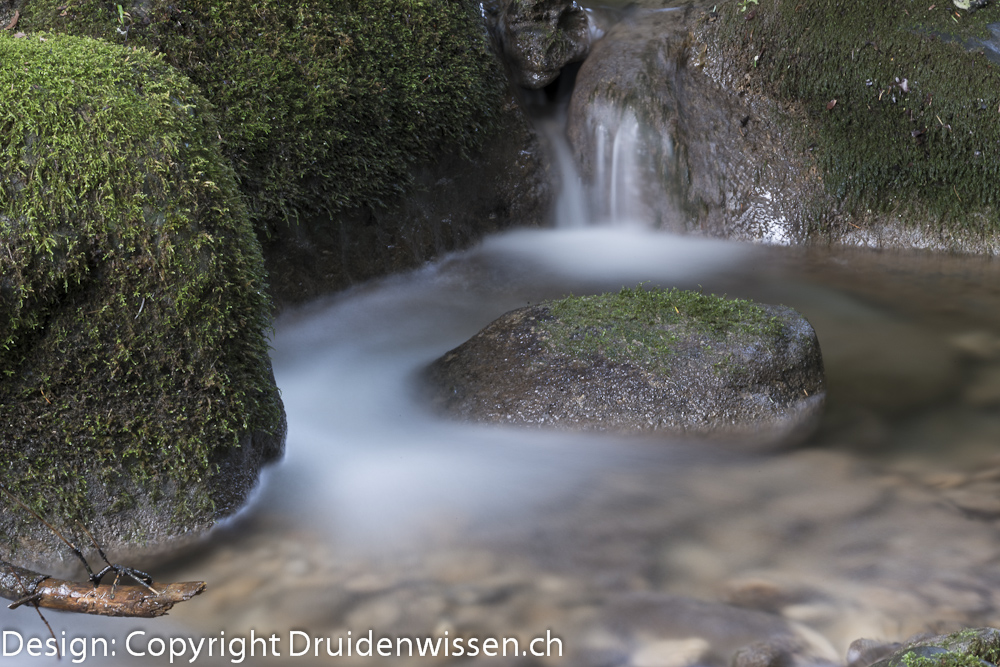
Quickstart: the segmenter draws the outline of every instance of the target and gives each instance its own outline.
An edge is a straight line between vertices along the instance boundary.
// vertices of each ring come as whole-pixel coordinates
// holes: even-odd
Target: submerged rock
[[[51,522],[75,536],[79,519],[109,552],[156,550],[203,531],[244,504],[264,464],[281,456],[286,422],[269,360],[266,333],[270,319],[261,251],[240,196],[232,168],[221,155],[218,129],[207,102],[191,81],[151,53],[79,37],[37,33],[21,39],[0,35],[0,116],[6,119],[0,146],[0,358],[0,481]],[[44,526],[8,502],[0,503],[0,552],[21,562],[72,561],[72,555]]]
[[[639,288],[598,296],[574,297],[523,308],[505,314],[462,345],[435,361],[426,373],[435,406],[448,415],[471,421],[532,425],[571,429],[739,436],[755,443],[804,434],[818,415],[825,397],[822,361],[817,338],[809,323],[792,309],[675,290],[646,290]]]

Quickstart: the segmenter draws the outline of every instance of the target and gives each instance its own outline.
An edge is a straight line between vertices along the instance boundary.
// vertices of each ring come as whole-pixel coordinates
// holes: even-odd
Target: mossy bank
[[[791,309],[689,292],[637,287],[601,295],[568,298],[512,311],[497,319],[470,340],[436,360],[424,374],[432,402],[444,413],[464,420],[588,430],[732,437],[747,446],[771,445],[807,434],[821,408],[825,397],[822,361],[818,341],[809,323]]]
[[[888,0],[873,2],[830,0],[802,3],[762,0],[753,3],[731,2],[721,5],[701,32],[728,88],[738,88],[742,96],[771,98],[784,105],[798,126],[793,149],[813,157],[821,169],[823,182],[840,215],[816,216],[812,233],[861,241],[878,233],[877,227],[891,220],[908,229],[911,238],[924,237],[926,246],[997,253],[1000,230],[1000,121],[1000,67],[987,56],[992,35],[985,26],[1000,20],[1000,8],[992,5],[975,12],[959,10],[950,2],[916,5]]]
[[[107,548],[144,547],[202,530],[243,503],[263,463],[280,455],[284,437],[284,415],[267,355],[268,306],[261,253],[230,166],[220,150],[218,129],[209,105],[192,82],[151,52],[78,37],[41,33],[18,38],[0,33],[0,372],[0,451],[4,484],[50,520],[75,532],[73,520],[83,520]],[[36,559],[71,556],[45,529],[5,503],[1,513],[5,551],[14,550]]]
[[[518,211],[524,200],[538,195],[523,182],[534,169],[525,147],[534,141],[523,118],[510,102],[501,65],[490,48],[478,4],[464,0],[295,0],[198,0],[176,4],[167,0],[136,0],[118,5],[100,0],[32,0],[24,3],[18,28],[81,34],[157,51],[192,80],[216,108],[223,153],[234,165],[250,216],[261,238],[280,297],[297,300],[323,287],[338,287],[378,274],[409,267],[440,252],[468,243],[477,235],[537,215],[532,204]],[[409,205],[407,200],[431,190],[434,202]],[[475,173],[471,183],[442,187],[470,172]],[[453,200],[451,209],[436,201],[449,197]],[[304,266],[321,265],[309,273]]]

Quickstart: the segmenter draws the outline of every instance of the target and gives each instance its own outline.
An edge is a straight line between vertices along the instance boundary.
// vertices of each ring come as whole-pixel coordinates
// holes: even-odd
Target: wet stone
[[[433,407],[443,414],[469,421],[565,429],[714,437],[736,441],[745,449],[764,448],[800,439],[813,429],[825,399],[823,363],[816,334],[806,320],[792,309],[679,291],[635,289],[589,297],[572,297],[512,311],[494,321],[470,340],[436,360],[423,375]]]
[[[889,643],[872,639],[863,638],[853,641],[849,646],[846,658],[848,667],[868,667],[874,663],[887,657],[900,648],[900,644],[895,642]]]

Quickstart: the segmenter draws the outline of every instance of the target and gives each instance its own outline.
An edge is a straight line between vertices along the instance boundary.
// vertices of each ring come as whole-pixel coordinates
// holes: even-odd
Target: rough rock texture
[[[825,198],[819,173],[808,158],[788,150],[788,129],[774,105],[750,105],[739,97],[721,89],[702,72],[702,51],[691,40],[690,27],[700,14],[694,10],[656,11],[637,9],[625,14],[594,47],[579,71],[569,110],[568,135],[584,177],[594,184],[599,200],[592,203],[602,214],[640,219],[657,227],[744,240],[763,240],[777,243],[802,242],[808,237],[810,217]]]
[[[49,520],[81,540],[74,520],[83,520],[107,550],[150,550],[205,529],[243,504],[263,464],[280,456],[284,442],[284,415],[268,356],[269,311],[261,252],[238,191],[234,172],[220,152],[217,127],[209,105],[192,83],[156,55],[86,38],[36,33],[26,37],[0,36],[0,368],[0,481]],[[0,552],[34,562],[72,558],[66,549],[46,528],[7,501],[0,504]]]
[[[582,60],[586,57],[590,46],[590,33],[587,14],[574,0],[502,0],[495,18],[496,30],[515,83],[529,89],[541,89],[556,79],[564,65]]]
[[[841,243],[880,247],[910,247],[996,254],[999,250],[995,180],[1000,171],[992,103],[1000,71],[979,49],[991,54],[990,7],[954,23],[949,2],[912,14],[897,3],[811,3],[807,12],[770,0],[742,11],[738,2],[681,11],[631,10],[598,41],[580,71],[570,111],[569,137],[586,176],[608,193],[614,162],[620,174],[619,192],[637,182],[630,209],[611,212],[645,219],[654,225],[717,236],[774,243]],[[630,137],[638,136],[637,148],[629,149]]]
[[[84,0],[67,6],[61,0],[13,1],[23,4],[18,27],[26,31],[45,29],[90,36],[155,50],[199,85],[216,110],[224,155],[231,160],[266,257],[279,301],[298,300],[362,279],[415,265],[496,229],[515,224],[539,224],[548,211],[547,178],[534,135],[509,96],[503,66],[493,49],[478,4],[468,1],[426,3],[419,0],[304,0],[292,3],[275,0],[196,1],[136,0],[118,6],[98,0]]]
[[[515,310],[497,319],[471,339],[434,362],[426,372],[434,403],[442,412],[465,420],[577,429],[634,432],[663,431],[676,434],[745,436],[748,442],[764,442],[806,431],[824,403],[823,363],[816,336],[809,324],[791,309],[675,291],[637,289],[595,297],[574,297]]]
[[[915,12],[890,0],[875,2],[813,2],[804,11],[770,0],[762,0],[749,21],[734,2],[721,7],[716,21],[703,23],[698,33],[706,48],[707,71],[718,83],[752,101],[771,101],[791,110],[798,130],[789,145],[793,151],[813,156],[835,214],[815,219],[812,237],[859,245],[913,247],[993,254],[1000,252],[997,190],[992,186],[1000,171],[1000,135],[997,131],[995,93],[1000,83],[1000,71],[988,56],[996,38],[988,26],[997,20],[996,7],[972,13],[957,12],[951,3],[931,3]]]

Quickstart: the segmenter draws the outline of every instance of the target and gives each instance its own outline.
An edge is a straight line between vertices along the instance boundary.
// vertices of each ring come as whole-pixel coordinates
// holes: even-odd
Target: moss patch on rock
[[[505,83],[500,67],[490,51],[474,2],[436,0],[197,0],[177,4],[168,0],[135,0],[118,5],[101,0],[33,0],[25,5],[19,28],[81,34],[154,49],[191,78],[216,107],[224,152],[234,165],[258,232],[273,232],[276,225],[389,201],[408,186],[413,165],[445,149],[461,152],[477,149],[498,121]]]
[[[78,37],[37,32],[20,39],[0,34],[0,449],[4,483],[40,512],[60,523],[74,517],[89,522],[106,543],[134,543],[153,537],[150,526],[118,522],[111,540],[104,516],[150,502],[171,521],[159,528],[164,535],[207,524],[219,513],[231,511],[232,495],[209,486],[220,464],[249,455],[251,443],[264,448],[263,459],[280,453],[284,417],[267,354],[268,309],[260,248],[240,198],[232,169],[220,152],[217,126],[209,105],[192,82],[151,52]],[[5,538],[12,541],[19,532],[5,515]],[[252,484],[255,471],[231,484]]]
[[[640,286],[634,288],[623,287],[619,292],[587,296],[573,296],[549,303],[549,309],[554,318],[547,330],[547,343],[554,352],[576,356],[598,354],[615,361],[625,361],[651,365],[665,371],[679,341],[695,333],[705,335],[707,341],[724,339],[728,333],[770,337],[783,335],[784,327],[781,319],[753,302],[675,289],[647,289]]]
[[[972,13],[957,10],[950,2],[915,5],[887,0],[876,2],[829,0],[801,3],[762,0],[743,13],[738,2],[726,2],[713,29],[738,75],[760,91],[785,102],[799,105],[811,120],[806,141],[822,166],[828,190],[856,210],[926,214],[943,227],[977,235],[1000,232],[997,216],[1000,192],[1000,69],[979,50],[965,48],[970,39],[987,37],[986,24],[1000,20],[995,6]]]
[[[1000,631],[994,628],[969,628],[947,635],[942,635],[926,638],[911,642],[888,657],[875,663],[872,667],[988,667],[1000,661]]]

